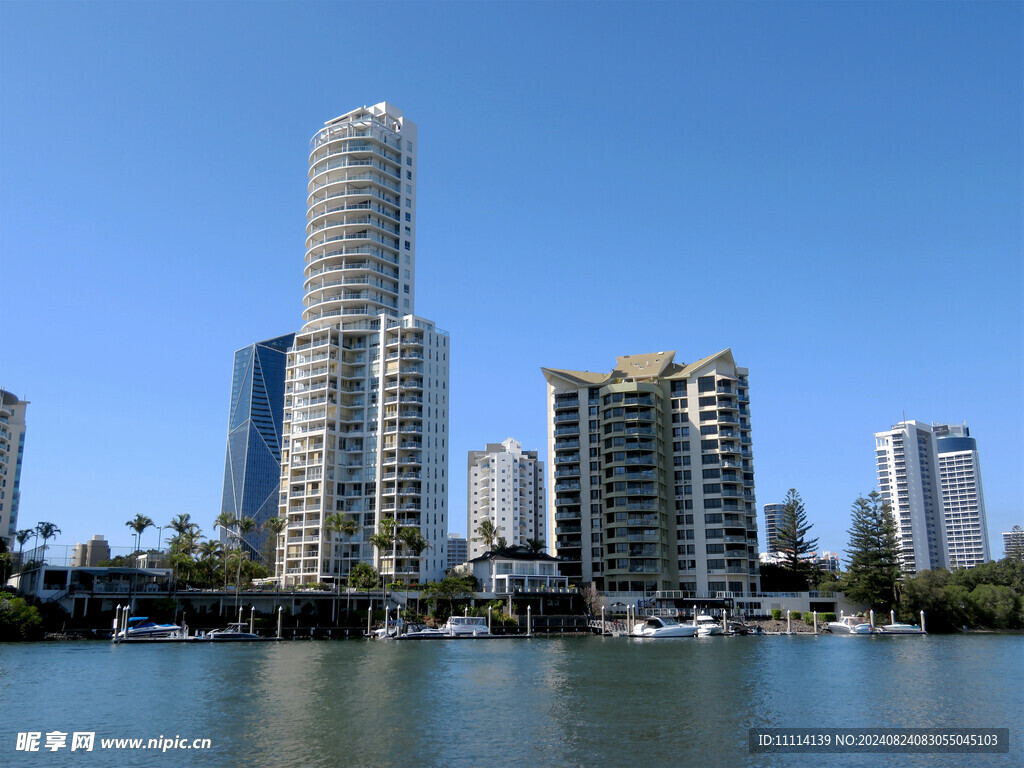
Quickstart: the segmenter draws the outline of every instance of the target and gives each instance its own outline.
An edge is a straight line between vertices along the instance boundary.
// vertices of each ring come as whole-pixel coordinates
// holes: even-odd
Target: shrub
[[[792,611],[790,615],[791,615],[792,620],[796,621],[800,621],[804,615],[798,611]]]
[[[771,609],[771,615],[772,619],[777,620],[781,620],[782,616],[782,609]]]
[[[819,614],[819,619],[825,623],[832,622],[836,621],[836,614],[832,612],[827,612]]]

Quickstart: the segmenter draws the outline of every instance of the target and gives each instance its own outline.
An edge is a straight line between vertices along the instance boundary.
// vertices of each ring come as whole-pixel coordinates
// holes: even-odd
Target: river
[[[619,638],[576,637],[521,640],[373,642],[363,640],[205,645],[113,646],[98,641],[0,645],[0,766],[250,766],[254,768],[352,766],[429,768],[435,766],[803,766],[808,765],[1021,766],[1024,759],[1024,635],[928,636],[920,637],[747,637],[636,641]],[[1010,752],[1001,754],[806,755],[750,753],[749,728],[852,728],[881,726],[1009,728]],[[210,739],[210,749],[103,749],[100,740],[108,738],[162,739],[161,745]],[[39,752],[18,750],[18,733],[42,733]],[[94,750],[70,749],[74,732],[95,733]],[[46,732],[68,732],[67,747],[46,750]]]

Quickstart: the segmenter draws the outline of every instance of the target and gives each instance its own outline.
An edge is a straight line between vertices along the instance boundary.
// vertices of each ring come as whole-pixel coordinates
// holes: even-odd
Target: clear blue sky
[[[872,434],[903,418],[968,423],[979,443],[993,549],[1001,553],[1000,532],[1023,520],[1022,458],[1022,166],[1022,3],[50,3],[0,2],[0,384],[30,400],[20,528],[48,519],[63,529],[60,545],[103,534],[116,545],[132,542],[124,522],[140,511],[161,523],[187,511],[210,533],[220,506],[232,355],[239,346],[294,330],[300,325],[308,139],[326,120],[358,106],[389,100],[419,125],[417,312],[452,332],[450,528],[465,531],[465,452],[513,435],[528,449],[545,450],[545,366],[608,371],[617,355],[671,349],[688,362],[730,346],[750,374],[758,507],[798,488],[823,548],[844,548],[851,501],[875,486]]]

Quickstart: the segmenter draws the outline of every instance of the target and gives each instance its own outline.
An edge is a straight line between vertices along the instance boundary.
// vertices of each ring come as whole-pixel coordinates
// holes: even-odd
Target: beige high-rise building
[[[280,513],[288,526],[278,539],[277,574],[286,585],[344,580],[355,562],[367,562],[393,578],[413,582],[440,579],[447,564],[448,407],[449,336],[430,321],[414,315],[417,127],[394,106],[385,102],[356,109],[330,121],[311,138],[309,157],[303,325],[287,355],[281,463]],[[430,545],[418,554],[399,545],[381,553],[369,541],[387,518],[394,518],[400,528],[417,528]],[[342,534],[328,526],[328,516],[338,512],[359,526],[355,535]]]
[[[0,538],[5,539],[10,548],[17,529],[18,513],[20,498],[20,477],[24,451],[26,423],[26,409],[29,402],[21,400],[10,392],[0,388]]]
[[[547,544],[545,519],[547,514],[544,499],[544,462],[538,459],[537,451],[523,451],[520,443],[511,437],[499,444],[487,444],[485,451],[470,451],[468,455],[467,520],[470,560],[487,552],[487,545],[478,539],[479,526],[486,520],[490,520],[500,538],[509,546],[528,545],[529,541],[542,541]]]
[[[619,357],[610,373],[543,368],[548,385],[549,525],[554,533],[560,571],[574,582],[593,582],[598,589],[609,591],[681,590],[692,595],[740,595],[758,591],[758,548],[747,369],[736,366],[730,349],[690,364],[674,363],[674,351]]]

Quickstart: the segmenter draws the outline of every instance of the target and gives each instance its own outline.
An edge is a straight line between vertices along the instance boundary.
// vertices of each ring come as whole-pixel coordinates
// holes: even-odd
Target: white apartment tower
[[[477,540],[480,523],[489,519],[495,527],[498,537],[503,538],[508,546],[526,545],[529,540],[546,541],[544,485],[543,481],[544,465],[535,451],[523,451],[521,444],[510,437],[499,444],[487,444],[485,451],[470,451],[468,456],[467,517],[470,560],[483,555],[487,550],[485,543]]]
[[[876,465],[880,495],[891,507],[897,531],[900,564],[904,573],[912,575],[918,571],[947,567],[945,533],[938,462],[934,433],[929,425],[916,421],[910,420],[897,423],[890,430],[875,433]]]
[[[948,568],[970,568],[992,559],[990,549],[980,468],[980,461],[976,440],[972,438],[967,425],[932,424],[932,431],[935,436],[945,528]]]
[[[308,182],[303,325],[287,355],[279,512],[288,525],[278,542],[277,573],[285,585],[343,580],[356,562],[367,562],[394,578],[412,582],[440,579],[446,566],[449,336],[430,321],[414,315],[417,127],[391,104],[358,108],[328,122],[310,141]],[[380,553],[368,541],[386,518],[396,518],[399,528],[417,527],[430,546],[418,555],[401,547]],[[359,532],[349,536],[330,529],[326,517],[336,512],[357,523]]]
[[[691,596],[734,596],[758,592],[759,565],[747,370],[736,365],[729,349],[691,364],[675,364],[673,351],[619,357],[610,374],[542,368],[548,385],[549,527],[553,528],[560,572],[575,582],[593,582],[598,589],[609,591],[681,590]]]
[[[765,535],[766,553],[771,554],[776,552],[776,548],[774,541],[777,534],[778,523],[781,518],[782,512],[785,505],[781,503],[770,503],[764,505],[765,529]]]

